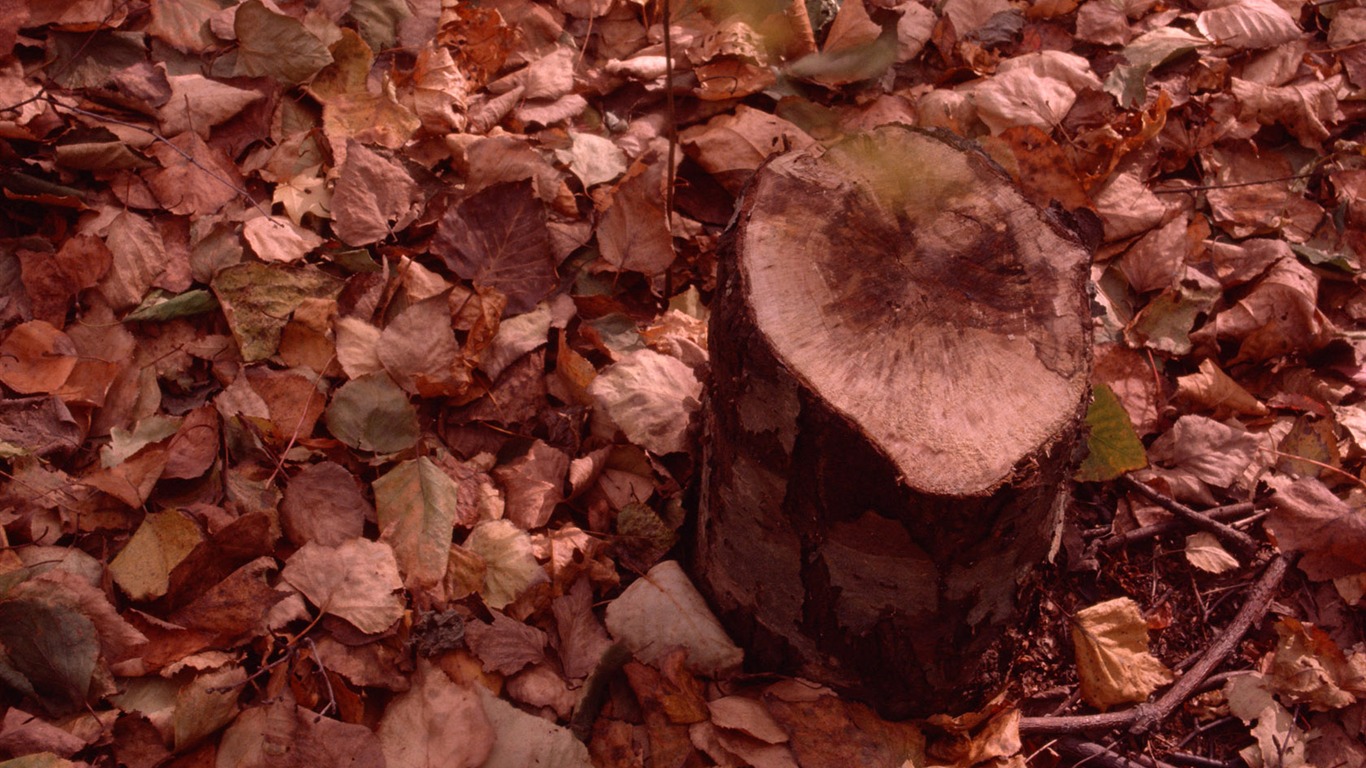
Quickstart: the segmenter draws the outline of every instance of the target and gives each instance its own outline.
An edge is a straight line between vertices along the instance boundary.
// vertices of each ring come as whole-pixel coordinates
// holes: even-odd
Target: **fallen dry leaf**
[[[739,666],[744,652],[732,642],[703,599],[676,561],[661,562],[626,589],[607,608],[606,626],[615,638],[627,645],[638,659],[650,663],[663,657],[676,645],[689,651],[689,664],[701,673],[716,677]]]
[[[1360,509],[1349,506],[1335,495],[1316,478],[1307,477],[1294,480],[1278,476],[1267,478],[1266,482],[1276,493],[1271,497],[1274,505],[1266,524],[1280,548],[1286,551],[1304,553],[1297,565],[1313,580],[1326,580],[1366,572],[1366,517]]]
[[[403,612],[404,604],[398,593],[403,585],[392,549],[387,544],[360,539],[352,539],[334,547],[328,547],[312,542],[305,544],[285,562],[282,577],[300,591],[320,611],[342,618],[364,633],[382,632],[399,619]]]
[[[1088,704],[1102,710],[1118,704],[1144,701],[1155,689],[1172,681],[1174,677],[1169,669],[1148,652],[1148,627],[1136,603],[1127,598],[1118,598],[1094,605],[1077,612],[1073,620],[1072,634],[1082,695]]]

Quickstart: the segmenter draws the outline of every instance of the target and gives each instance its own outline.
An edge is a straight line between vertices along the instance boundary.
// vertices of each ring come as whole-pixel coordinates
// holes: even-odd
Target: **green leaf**
[[[267,265],[257,262],[246,262],[221,269],[213,279],[212,286],[239,347],[245,362],[256,362],[268,358],[276,352],[283,329],[299,305],[307,298],[334,298],[341,292],[344,282],[313,267],[297,268]]]
[[[433,588],[442,582],[450,555],[458,491],[455,481],[426,456],[416,460],[404,461],[373,482],[377,519],[382,539],[392,546],[407,588]]]
[[[661,560],[676,543],[678,538],[675,528],[670,526],[654,509],[644,503],[632,502],[624,506],[619,512],[615,522],[617,535],[616,548],[619,560],[633,571],[643,572],[648,570]]]
[[[218,306],[217,301],[209,291],[202,289],[195,289],[176,295],[160,290],[149,293],[140,304],[124,318],[124,322],[153,321],[164,321],[210,312]]]
[[[1100,384],[1094,387],[1093,398],[1086,419],[1089,434],[1088,441],[1089,453],[1073,477],[1079,482],[1093,482],[1111,480],[1127,472],[1147,466],[1146,452],[1134,429],[1128,413],[1108,385]]]
[[[1153,69],[1199,48],[1210,45],[1207,40],[1175,27],[1162,27],[1145,33],[1132,41],[1119,52],[1122,63],[1115,67],[1105,81],[1104,90],[1116,98],[1123,108],[1133,108],[1142,105],[1146,87],[1146,77]]]
[[[357,449],[383,454],[394,453],[412,447],[420,434],[416,411],[405,393],[383,370],[354,379],[337,390],[326,410],[325,419],[328,430],[341,441]]]

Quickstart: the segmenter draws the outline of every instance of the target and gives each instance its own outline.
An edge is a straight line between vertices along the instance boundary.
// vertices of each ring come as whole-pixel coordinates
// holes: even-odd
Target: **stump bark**
[[[922,715],[975,706],[986,692],[987,650],[1014,614],[1017,584],[1046,557],[1056,537],[1089,393],[1091,316],[1087,289],[1090,254],[1057,213],[1031,206],[1003,172],[977,149],[945,135],[889,126],[820,150],[781,155],[761,168],[747,189],[723,252],[710,332],[713,370],[707,398],[707,452],[696,552],[698,580],[756,668],[799,674],[876,704],[888,716]]]

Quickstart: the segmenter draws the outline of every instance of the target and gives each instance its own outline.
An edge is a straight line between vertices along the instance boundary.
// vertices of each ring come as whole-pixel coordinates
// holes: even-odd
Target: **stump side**
[[[906,247],[926,240],[902,236],[906,221],[929,227],[924,216],[897,216],[896,195],[868,194],[879,182],[850,171],[848,158],[888,141],[895,157],[918,145],[931,146],[941,169],[943,151],[966,155],[956,166],[1001,187],[989,194],[1019,197],[1006,178],[968,148],[920,132],[892,129],[877,132],[843,159],[804,155],[762,170],[746,195],[723,257],[712,317],[712,376],[707,402],[708,436],[697,552],[699,581],[757,668],[800,674],[872,702],[891,717],[969,708],[980,702],[983,654],[1013,613],[1017,582],[1047,556],[1058,526],[1075,444],[1085,411],[1090,344],[1085,250],[1021,197],[1003,230],[1034,239],[1031,253],[1050,262],[1006,270],[1029,279],[979,288],[995,302],[982,309],[948,293],[972,286],[957,269],[927,267],[916,259],[942,256],[952,239],[941,233],[934,249]],[[991,334],[1021,338],[1034,355],[1028,374],[994,380],[1017,389],[988,403],[961,403],[964,393],[990,398],[979,382],[938,387],[927,374],[912,386],[894,387],[906,361],[979,375],[993,356],[1018,364],[1021,345],[982,343]],[[1002,405],[1028,404],[1030,427],[999,438],[949,434],[945,414],[967,409],[970,423],[989,430]],[[1028,378],[1053,378],[1047,397],[1031,396]],[[899,198],[943,202],[945,195],[926,193],[923,183]],[[833,202],[834,223],[812,219],[820,201]],[[965,322],[977,333],[955,337],[943,329]],[[856,290],[826,279],[843,267]],[[1053,295],[1030,298],[1024,289],[1045,283]],[[918,410],[936,414],[937,420],[901,417]],[[789,234],[782,233],[774,215],[788,215]],[[982,242],[964,237],[970,259]],[[905,424],[939,425],[919,432]]]

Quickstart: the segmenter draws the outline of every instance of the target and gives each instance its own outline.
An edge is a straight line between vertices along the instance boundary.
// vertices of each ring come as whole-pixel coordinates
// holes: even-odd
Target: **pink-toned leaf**
[[[124,212],[114,218],[105,234],[105,243],[112,255],[112,264],[98,288],[115,311],[130,308],[138,304],[165,269],[167,257],[161,235],[149,221],[133,213]]]
[[[666,270],[675,258],[672,238],[664,209],[663,185],[665,180],[664,163],[656,161],[651,163],[637,162],[614,190],[597,229],[597,237],[604,261],[616,269],[654,275]]]
[[[337,236],[350,245],[366,245],[385,239],[412,223],[423,209],[421,191],[409,172],[396,160],[366,147],[353,139],[348,142],[346,157],[334,190],[331,205]]]
[[[377,731],[386,763],[390,768],[477,768],[484,766],[497,738],[475,688],[457,685],[439,669],[424,659],[419,659],[411,689],[395,698],[385,709]]]
[[[1216,487],[1226,488],[1235,484],[1255,458],[1259,448],[1257,440],[1245,429],[1227,425],[1202,416],[1184,415],[1149,447],[1149,456],[1152,461]]]
[[[323,239],[316,233],[300,226],[284,217],[274,216],[270,217],[256,217],[246,222],[243,227],[243,237],[254,254],[263,261],[286,263],[299,261],[323,244]]]
[[[1290,42],[1303,34],[1296,20],[1283,8],[1272,0],[1230,0],[1215,7],[1201,12],[1196,18],[1196,27],[1212,41],[1242,49],[1264,49]]]
[[[276,768],[280,766],[335,766],[339,768],[385,768],[385,759],[379,740],[371,729],[362,725],[338,722],[292,703],[292,697],[274,698],[269,704],[244,710],[225,731],[218,745],[216,761],[217,768]]]
[[[192,130],[207,139],[212,128],[233,118],[249,105],[263,97],[262,93],[254,90],[238,88],[196,73],[166,77],[171,89],[171,97],[157,113],[162,133],[167,136],[175,136]],[[167,3],[157,3],[164,7]]]
[[[243,183],[240,169],[221,149],[209,145],[195,133],[183,133],[171,139],[168,144],[155,143],[149,151],[159,162],[161,167],[144,173],[146,180],[158,202],[170,212],[182,215],[202,216],[216,213],[239,196]]]
[[[569,464],[569,457],[562,451],[537,439],[528,452],[493,471],[493,476],[505,490],[507,519],[527,530],[539,529],[548,522],[555,507],[563,498],[563,487]]]
[[[482,687],[476,687],[489,721],[497,735],[493,748],[483,768],[522,768],[527,765],[541,768],[581,768],[592,765],[587,747],[568,729],[526,712],[499,698]]]
[[[444,294],[409,305],[382,330],[375,349],[378,358],[393,379],[408,392],[425,397],[450,396],[458,394],[470,383],[452,327],[449,302]]]
[[[1366,514],[1359,508],[1349,506],[1330,491],[1318,479],[1307,477],[1294,480],[1274,475],[1266,481],[1276,492],[1272,499],[1275,506],[1267,520],[1267,527],[1275,537],[1277,545],[1283,550],[1303,553],[1298,566],[1312,579],[1320,581],[1366,572]]]
[[[687,435],[692,415],[700,407],[701,385],[691,368],[676,359],[644,348],[634,352],[606,369],[589,385],[588,392],[600,407],[621,429],[629,441],[660,455],[683,450],[687,447]]]
[[[785,151],[807,149],[815,140],[797,126],[779,117],[741,104],[734,111],[717,116],[703,125],[691,127],[680,134],[679,141],[686,152],[733,194],[738,194],[757,168],[771,155]]]
[[[335,546],[362,535],[365,520],[375,514],[373,509],[363,495],[354,475],[344,467],[331,461],[324,461],[304,468],[289,481],[285,489],[280,509],[281,523],[285,535],[295,544],[301,546],[310,541],[326,546]]]
[[[552,602],[552,609],[559,641],[558,646],[559,656],[566,676],[571,679],[582,679],[591,674],[612,642],[610,637],[592,609],[592,590],[587,578],[580,578],[569,591]]]
[[[1276,263],[1258,283],[1232,307],[1219,314],[1212,325],[1219,339],[1237,342],[1239,351],[1233,362],[1266,360],[1295,351],[1306,353],[1319,349],[1332,338],[1331,326],[1317,306],[1319,279],[1314,272],[1292,257]]]
[[[493,185],[449,210],[440,223],[431,248],[458,276],[479,285],[496,288],[508,297],[508,313],[518,314],[531,309],[555,287],[557,278],[543,204],[533,196],[530,181]]]
[[[545,647],[547,638],[544,632],[532,626],[510,618],[501,612],[494,611],[492,624],[473,622],[466,626],[466,638],[471,651],[480,658],[485,671],[508,675],[514,674],[527,666],[541,663],[545,658]]]
[[[393,551],[387,544],[360,539],[351,539],[334,548],[308,542],[287,560],[282,576],[323,612],[346,620],[362,632],[370,634],[382,632],[402,616],[405,603],[398,593],[403,586]]]

